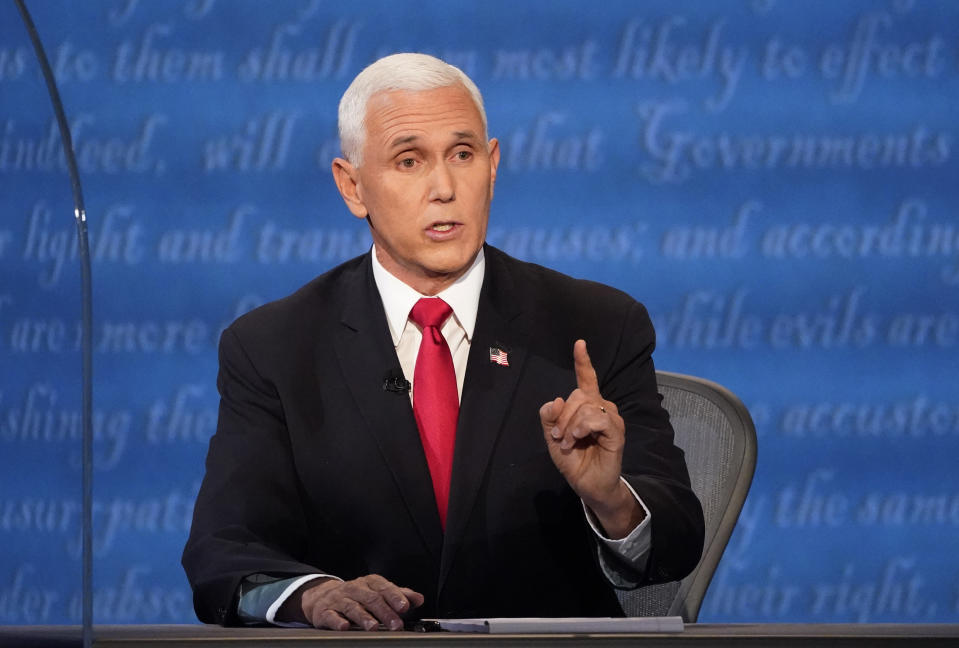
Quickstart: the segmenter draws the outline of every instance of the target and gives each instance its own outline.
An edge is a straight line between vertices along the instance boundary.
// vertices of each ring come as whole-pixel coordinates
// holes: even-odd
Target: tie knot
[[[413,307],[410,312],[410,318],[422,328],[433,327],[439,328],[452,312],[451,307],[440,298],[421,298]]]

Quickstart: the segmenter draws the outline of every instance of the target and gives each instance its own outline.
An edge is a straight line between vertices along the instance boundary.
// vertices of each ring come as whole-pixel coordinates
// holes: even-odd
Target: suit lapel
[[[386,391],[382,385],[388,375],[401,376],[402,372],[390,337],[382,302],[375,288],[370,261],[368,257],[355,274],[343,282],[342,301],[345,305],[340,324],[336,329],[334,351],[346,383],[366,424],[367,430],[374,438],[425,544],[435,559],[439,559],[443,535],[433,495],[432,483],[420,440],[408,394]],[[329,362],[322,350],[317,349],[317,370]]]
[[[503,260],[487,249],[487,267],[479,304],[477,321],[469,354],[458,422],[447,523],[443,546],[439,586],[441,590],[457,548],[460,544],[487,468],[493,448],[500,433],[526,359],[528,334],[519,323],[522,309],[512,278],[503,266]],[[490,347],[499,347],[507,351],[509,366],[502,366],[489,360]]]

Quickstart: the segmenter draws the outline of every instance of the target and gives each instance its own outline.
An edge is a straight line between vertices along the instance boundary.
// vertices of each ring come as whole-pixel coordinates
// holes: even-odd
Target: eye
[[[472,151],[464,149],[456,152],[455,156],[457,160],[464,161],[470,160],[473,156]]]
[[[416,159],[409,157],[400,160],[399,164],[402,168],[406,169],[410,169],[415,168],[416,164]]]

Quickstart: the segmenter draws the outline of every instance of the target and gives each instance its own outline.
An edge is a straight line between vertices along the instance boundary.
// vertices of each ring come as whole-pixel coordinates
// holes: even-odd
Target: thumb
[[[555,427],[559,419],[564,406],[565,402],[562,398],[559,397],[542,405],[539,411],[541,422],[545,431]]]

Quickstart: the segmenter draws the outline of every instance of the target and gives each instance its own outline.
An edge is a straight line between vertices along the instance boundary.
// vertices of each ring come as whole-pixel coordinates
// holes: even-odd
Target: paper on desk
[[[682,618],[678,616],[669,617],[575,617],[553,618],[485,618],[463,619],[435,619],[423,620],[435,622],[441,629],[454,632],[470,632],[495,634],[516,633],[546,634],[553,633],[668,633],[681,632],[685,629]]]

